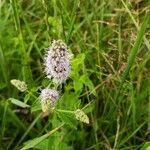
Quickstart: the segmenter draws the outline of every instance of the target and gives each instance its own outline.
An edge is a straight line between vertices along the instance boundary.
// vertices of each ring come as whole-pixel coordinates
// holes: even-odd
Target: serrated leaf
[[[76,121],[73,116],[72,114],[58,113],[58,117],[66,124],[70,126],[72,128],[76,129]]]
[[[75,105],[79,102],[77,101],[81,101],[79,99],[79,95],[76,93],[74,92],[70,93],[72,92],[68,93],[67,92],[63,94],[65,95],[62,96],[62,100],[59,102],[62,106],[65,102],[65,108],[62,109],[67,109],[69,106],[69,110],[70,109],[74,110],[75,109]]]

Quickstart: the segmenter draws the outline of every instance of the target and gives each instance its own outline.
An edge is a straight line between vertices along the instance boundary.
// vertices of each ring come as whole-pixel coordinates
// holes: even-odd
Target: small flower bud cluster
[[[65,81],[69,76],[70,70],[70,63],[71,55],[68,50],[67,45],[60,40],[54,40],[51,45],[52,46],[48,48],[46,52],[45,59],[44,57],[45,72],[48,78],[52,78],[54,83],[61,83]]]
[[[57,101],[59,97],[59,95],[58,91],[50,89],[46,89],[48,88],[44,89],[41,91],[40,97],[42,109],[43,112],[48,112],[55,107]]]
[[[10,83],[16,87],[16,88],[22,92],[23,92],[27,90],[27,86],[25,82],[23,81],[18,80],[14,79],[13,79],[9,82],[12,82]]]
[[[77,109],[74,113],[77,120],[78,120],[85,123],[89,124],[89,119],[87,115],[81,110],[79,109]]]

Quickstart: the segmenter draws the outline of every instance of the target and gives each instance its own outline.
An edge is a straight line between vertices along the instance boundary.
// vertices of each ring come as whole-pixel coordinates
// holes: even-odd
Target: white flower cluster
[[[45,90],[44,88],[41,92],[40,97],[42,109],[43,112],[48,112],[55,107],[57,101],[59,97],[59,95],[58,91],[46,88]]]
[[[69,77],[70,69],[70,64],[71,54],[68,49],[66,44],[60,40],[54,40],[49,48],[47,49],[44,60],[45,70],[45,74],[46,72],[47,77],[51,79],[52,78],[54,83],[59,83],[59,84],[63,82]]]

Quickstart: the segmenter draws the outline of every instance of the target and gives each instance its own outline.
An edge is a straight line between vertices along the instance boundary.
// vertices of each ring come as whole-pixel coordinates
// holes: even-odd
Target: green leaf
[[[64,93],[64,95],[62,96],[62,100],[60,102],[59,100],[59,105],[63,106],[65,107],[61,108],[67,110],[69,107],[69,110],[74,110],[77,105],[78,107],[79,101],[80,103],[79,95],[76,93],[74,92],[70,93],[72,92],[69,93],[68,92]]]
[[[76,120],[74,118],[73,114],[61,113],[63,112],[59,113],[61,112],[57,113],[59,118],[66,124],[70,126],[72,128],[76,129]]]
[[[9,98],[9,99],[11,102],[12,103],[20,107],[25,108],[31,107],[30,106],[23,102],[13,98]]]
[[[35,149],[46,150],[55,150],[53,149],[58,150],[62,150],[60,149],[65,150],[72,150],[72,147],[67,144],[66,144],[64,140],[62,142],[62,132],[56,132],[56,133],[52,135],[47,139],[44,140],[40,143],[34,147]]]
[[[44,150],[48,150],[49,140],[50,139],[46,139],[44,140],[34,147],[37,149]]]
[[[142,150],[150,150],[150,142],[146,142],[141,149]]]
[[[75,92],[76,91],[77,92],[81,92],[83,87],[83,83],[78,80],[74,80],[73,83]]]
[[[77,57],[73,59],[72,64],[72,69],[75,71],[77,71],[81,69],[80,66],[81,65],[84,63],[85,55],[86,54],[82,53],[78,55],[77,56]]]
[[[25,150],[31,148],[32,148],[37,145],[37,144],[41,142],[49,136],[49,134],[46,134],[38,138],[36,138],[25,143],[25,146],[20,150]]]
[[[93,84],[92,82],[89,78],[87,74],[85,74],[81,76],[79,80],[81,82],[87,86],[89,88],[90,92],[91,93],[95,95],[96,96],[97,95]]]
[[[36,138],[33,139],[28,141],[28,142],[25,143],[25,146],[20,150],[25,150],[30,148],[34,148],[36,145],[40,143],[54,133],[64,125],[63,123],[61,126],[60,124],[60,126],[56,128],[44,135],[40,137]]]

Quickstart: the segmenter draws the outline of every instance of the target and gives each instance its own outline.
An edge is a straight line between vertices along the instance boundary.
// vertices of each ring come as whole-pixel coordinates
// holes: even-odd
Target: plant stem
[[[74,112],[75,111],[63,110],[59,109],[55,109],[55,111],[60,112],[66,113],[70,113],[73,114]]]

